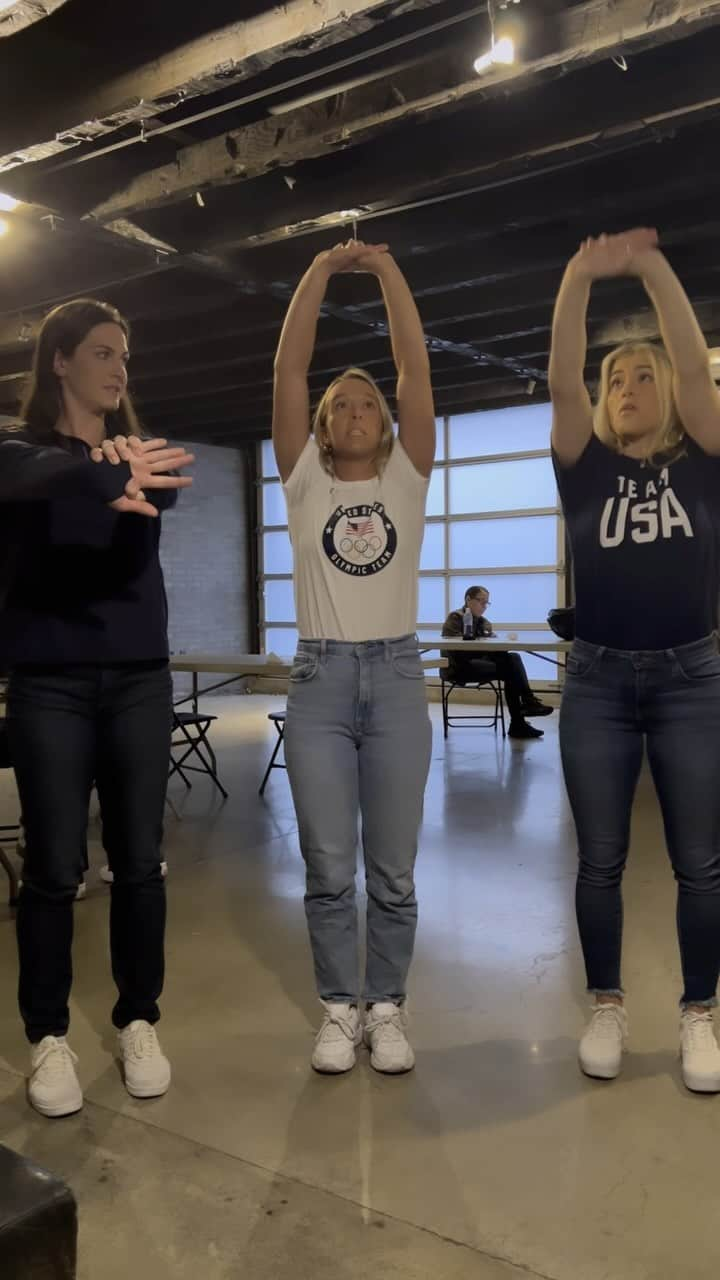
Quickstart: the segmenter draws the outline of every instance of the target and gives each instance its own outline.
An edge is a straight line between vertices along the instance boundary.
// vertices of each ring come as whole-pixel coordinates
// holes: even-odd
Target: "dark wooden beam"
[[[47,17],[65,4],[67,0],[16,0],[11,5],[0,13],[0,38],[14,35]]]
[[[381,132],[410,121],[415,125],[448,111],[527,87],[534,78],[560,67],[573,69],[593,63],[619,49],[628,54],[665,40],[686,36],[720,18],[720,0],[710,3],[674,0],[659,5],[656,0],[593,0],[566,10],[555,20],[556,46],[542,56],[507,67],[496,68],[489,77],[472,77],[459,83],[447,82],[456,63],[441,64],[436,73],[440,85],[427,90],[432,68],[412,69],[400,73],[387,84],[364,86],[337,97],[245,126],[179,151],[176,161],[140,175],[93,210],[93,216],[103,222],[167,204],[214,186],[255,179],[277,167],[293,165],[369,141]],[[580,132],[568,132],[574,121],[565,119],[565,138],[554,143],[566,147],[580,141]],[[534,153],[526,146],[521,155],[526,159]]]
[[[403,8],[386,0],[291,0],[248,18],[242,19],[173,48],[147,63],[137,62],[115,74],[85,58],[84,67],[67,68],[66,84],[79,87],[43,101],[29,99],[25,110],[18,110],[17,100],[0,106],[0,171],[55,155],[79,144],[104,136],[123,126],[148,120],[185,100],[212,93],[253,76],[285,60],[299,60],[374,29]],[[440,0],[413,0],[414,10],[430,7]]]

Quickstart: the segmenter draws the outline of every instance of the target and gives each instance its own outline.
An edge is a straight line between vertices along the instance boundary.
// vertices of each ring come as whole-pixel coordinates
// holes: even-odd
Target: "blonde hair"
[[[679,416],[674,394],[673,384],[674,370],[664,347],[654,343],[629,341],[621,344],[607,355],[602,362],[598,398],[594,416],[594,430],[601,441],[617,451],[621,451],[621,439],[611,426],[608,408],[608,399],[612,375],[617,361],[626,356],[645,355],[653,371],[657,393],[660,413],[658,427],[651,440],[648,461],[653,462],[657,457],[663,464],[678,457],[684,452],[685,430]]]
[[[319,448],[321,464],[330,475],[334,475],[332,452],[326,429],[332,393],[339,383],[350,378],[358,379],[364,382],[372,389],[378,400],[382,422],[382,429],[380,441],[375,460],[377,464],[378,474],[382,475],[394,445],[393,421],[391,411],[386,399],[372,376],[359,368],[351,367],[331,382],[323,394],[315,412],[312,430]]]

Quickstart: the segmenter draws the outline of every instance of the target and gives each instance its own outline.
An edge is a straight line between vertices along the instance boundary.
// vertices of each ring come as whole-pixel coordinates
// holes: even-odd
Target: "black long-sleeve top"
[[[168,655],[166,596],[159,556],[160,519],[118,513],[107,504],[122,496],[131,473],[129,465],[91,462],[89,446],[77,438],[57,436],[57,445],[38,445],[25,430],[0,431],[0,664],[8,669],[21,664],[111,664],[165,659]],[[155,506],[166,509],[175,503],[176,490],[162,490],[150,495]]]

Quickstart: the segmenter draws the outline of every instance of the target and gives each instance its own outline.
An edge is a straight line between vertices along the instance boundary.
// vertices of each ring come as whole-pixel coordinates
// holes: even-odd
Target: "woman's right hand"
[[[602,278],[637,274],[636,260],[643,254],[658,247],[658,232],[652,228],[636,228],[614,235],[602,235],[597,238],[589,237],[570,261],[569,268],[575,275],[590,281]]]
[[[376,244],[370,245],[358,240],[352,240],[339,244],[332,249],[324,251],[318,254],[314,261],[315,265],[323,268],[329,275],[333,274],[366,270],[358,264],[361,258],[370,253],[387,253],[389,245],[385,244]]]
[[[194,463],[194,455],[188,453],[181,447],[168,447],[166,440],[158,439],[130,443],[117,436],[113,443],[121,460],[127,462],[132,475],[125,488],[125,495],[108,504],[115,510],[125,513],[134,513],[153,517],[158,515],[158,509],[147,501],[145,491],[155,489],[182,489],[192,485],[192,478],[173,474]]]

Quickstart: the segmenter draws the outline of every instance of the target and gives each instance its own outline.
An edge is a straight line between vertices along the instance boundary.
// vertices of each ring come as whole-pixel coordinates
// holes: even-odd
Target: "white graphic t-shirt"
[[[716,628],[719,586],[720,458],[706,454],[688,437],[682,455],[666,465],[645,463],[614,452],[594,435],[576,465],[564,469],[554,457],[555,470],[573,552],[577,636],[589,642],[623,650],[661,649],[692,642],[710,634]]]
[[[315,440],[311,436],[284,487],[287,504],[290,536],[293,547],[296,616],[300,638],[359,642],[414,633],[416,629],[419,561],[429,480],[418,473],[397,438],[382,477],[356,482],[336,480],[323,469]]]

